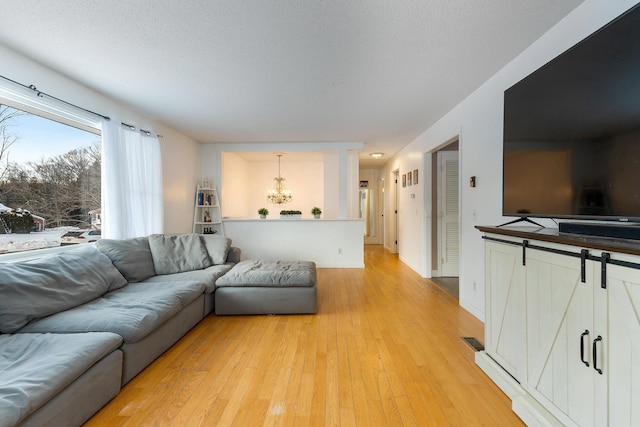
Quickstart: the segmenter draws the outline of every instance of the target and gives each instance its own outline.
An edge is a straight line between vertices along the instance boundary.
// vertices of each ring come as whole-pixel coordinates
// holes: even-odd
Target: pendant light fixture
[[[283,182],[286,178],[281,177],[280,168],[281,158],[284,154],[281,153],[277,154],[278,158],[278,176],[274,179],[276,183],[273,189],[269,190],[267,194],[267,200],[274,204],[280,205],[285,204],[292,201],[292,196],[291,191],[287,190]]]

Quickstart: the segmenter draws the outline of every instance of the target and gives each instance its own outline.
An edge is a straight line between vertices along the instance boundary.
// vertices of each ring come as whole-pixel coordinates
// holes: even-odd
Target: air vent
[[[462,337],[462,340],[470,346],[476,352],[484,350],[484,346],[479,340],[474,337]]]

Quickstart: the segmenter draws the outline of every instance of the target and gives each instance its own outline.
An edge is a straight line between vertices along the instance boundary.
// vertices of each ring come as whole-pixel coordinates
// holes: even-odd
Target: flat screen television
[[[607,220],[640,222],[640,6],[636,6],[505,91],[504,97],[503,184],[503,215],[525,218],[560,218]]]

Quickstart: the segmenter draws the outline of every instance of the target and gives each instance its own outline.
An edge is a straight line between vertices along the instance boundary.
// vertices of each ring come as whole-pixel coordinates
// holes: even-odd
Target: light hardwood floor
[[[510,409],[510,401],[473,362],[474,352],[460,337],[473,336],[483,341],[483,324],[460,307],[455,299],[428,280],[423,279],[380,246],[368,245],[365,249],[365,269],[318,269],[319,310],[316,315],[256,316],[209,316],[123,388],[120,394],[89,421],[86,426],[449,426],[519,426],[524,425]]]

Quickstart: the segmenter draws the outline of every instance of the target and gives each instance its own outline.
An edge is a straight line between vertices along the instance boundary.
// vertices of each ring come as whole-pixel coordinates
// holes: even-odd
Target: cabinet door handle
[[[602,375],[603,373],[602,369],[597,368],[597,343],[601,341],[602,341],[603,338],[599,335],[598,336],[593,342],[593,358],[594,368],[598,373]]]
[[[589,332],[590,331],[586,330],[581,334],[580,339],[580,355],[582,363],[584,363],[588,368],[589,366],[589,362],[584,359],[585,348],[584,345],[584,337],[589,335]]]

